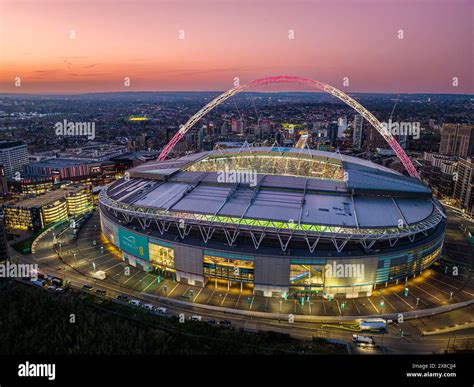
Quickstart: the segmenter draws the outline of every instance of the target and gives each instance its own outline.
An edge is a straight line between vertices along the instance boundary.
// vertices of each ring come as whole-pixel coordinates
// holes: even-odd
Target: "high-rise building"
[[[8,195],[8,187],[7,180],[5,172],[3,165],[0,165],[0,197],[4,197]]]
[[[386,148],[388,147],[386,140],[383,137],[374,127],[370,125],[368,128],[367,133],[366,147],[367,149]]]
[[[2,164],[4,168],[5,174],[8,179],[11,179],[17,176],[20,176],[23,168],[28,162],[28,157],[27,146],[23,142],[17,141],[12,141],[8,142],[0,142],[0,164]]]
[[[246,131],[246,123],[244,119],[242,118],[241,117],[238,121],[238,128],[237,132],[240,134],[244,134]]]
[[[443,197],[450,197],[453,195],[454,189],[455,174],[457,170],[456,158],[451,156],[441,155],[434,153],[424,152],[422,163],[421,174],[422,179],[433,188],[434,192]]]
[[[337,141],[336,142],[338,131],[338,126],[336,122],[333,122],[328,125],[328,136],[330,140],[331,144],[331,145],[335,146]]]
[[[462,158],[458,160],[458,167],[457,178],[455,179],[454,194],[454,198],[457,199],[459,207],[465,210],[469,215],[474,216],[474,160],[470,158],[463,159]]]
[[[454,124],[444,124],[441,130],[441,140],[439,153],[464,158],[474,156],[474,125]]]
[[[361,115],[357,114],[354,116],[354,120],[352,125],[353,127],[353,147],[358,149],[362,149],[363,133],[363,118]]]
[[[221,127],[220,132],[221,135],[226,136],[228,134],[229,130],[229,123],[226,121],[224,121]]]
[[[198,130],[198,148],[201,149],[202,149],[205,136],[206,138],[206,134],[205,132],[206,128],[207,127],[203,126]]]
[[[263,137],[264,137],[268,136],[271,132],[271,124],[269,120],[267,119],[261,119],[259,122],[259,126],[261,129],[261,133]]]
[[[234,133],[238,133],[238,120],[236,118],[232,118],[231,121],[231,131]]]
[[[348,124],[347,123],[347,117],[342,117],[338,119],[338,127],[337,138],[342,138],[344,137],[344,133],[347,128]]]

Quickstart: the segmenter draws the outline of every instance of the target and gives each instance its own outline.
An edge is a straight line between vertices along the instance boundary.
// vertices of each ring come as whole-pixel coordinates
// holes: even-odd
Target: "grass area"
[[[79,292],[70,292],[63,296],[17,282],[11,282],[6,289],[0,291],[0,354],[6,355],[23,354],[49,354],[53,355],[74,354],[148,354],[184,355],[189,354],[336,354],[345,354],[347,349],[343,346],[328,343],[323,340],[307,341],[296,340],[288,336],[272,332],[262,333],[244,333],[229,329],[222,329],[203,322],[193,322],[179,323],[178,319],[159,317],[145,311]],[[73,314],[76,322],[70,322]]]
[[[52,224],[47,227],[36,232],[27,238],[11,245],[12,248],[14,249],[19,253],[23,255],[27,255],[32,253],[31,249],[34,241],[39,235],[49,229],[58,227],[63,224],[67,222],[68,221],[62,221]]]
[[[31,248],[34,241],[41,233],[44,230],[42,230],[38,232],[25,239],[11,245],[11,247],[17,251],[19,253],[25,255],[31,254]]]

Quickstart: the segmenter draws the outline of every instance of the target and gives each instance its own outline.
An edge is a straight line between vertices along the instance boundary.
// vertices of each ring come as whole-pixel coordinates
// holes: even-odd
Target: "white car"
[[[167,314],[167,308],[162,307],[159,307],[155,308],[155,311],[156,313],[164,315]]]
[[[374,339],[370,336],[365,336],[361,335],[353,334],[353,340],[352,338],[353,343],[357,345],[357,346],[366,347],[375,347],[375,343]]]
[[[139,300],[133,299],[128,302],[132,305],[136,306],[140,306],[141,304],[141,302]]]
[[[153,310],[153,305],[151,304],[145,304],[143,305],[142,306],[142,307],[148,310]]]
[[[190,320],[193,321],[201,321],[202,319],[202,317],[198,315],[195,315],[191,316]]]

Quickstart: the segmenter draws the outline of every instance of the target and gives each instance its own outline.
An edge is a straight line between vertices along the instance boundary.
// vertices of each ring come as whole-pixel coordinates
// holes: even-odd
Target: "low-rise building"
[[[38,196],[28,198],[12,203],[8,203],[4,205],[5,222],[7,228],[11,229],[36,231],[44,228],[50,224],[66,220],[70,217],[79,215],[88,212],[92,210],[92,196],[89,188],[84,186],[71,186],[65,188],[54,190]]]

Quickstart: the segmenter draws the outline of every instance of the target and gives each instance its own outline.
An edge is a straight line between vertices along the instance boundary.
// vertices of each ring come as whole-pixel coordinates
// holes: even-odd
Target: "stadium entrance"
[[[322,291],[324,282],[324,265],[299,265],[291,264],[290,267],[290,289],[298,293],[303,293],[305,294],[314,292],[318,293]]]
[[[209,255],[203,255],[203,271],[205,276],[210,280],[216,280],[216,287],[218,279],[223,279],[228,281],[228,286],[231,286],[232,282],[236,282],[241,284],[241,288],[245,284],[253,284],[254,278],[254,261],[246,257],[238,257],[245,259],[231,258],[230,255],[228,257]]]

